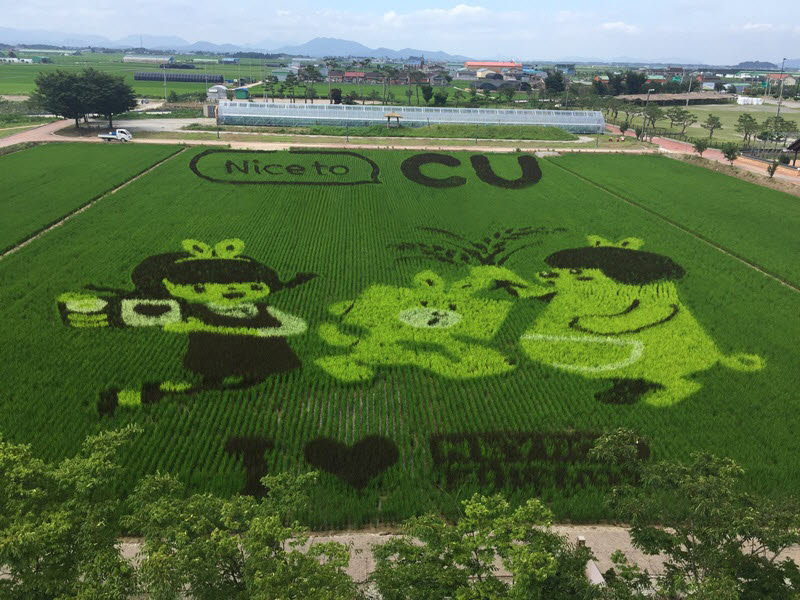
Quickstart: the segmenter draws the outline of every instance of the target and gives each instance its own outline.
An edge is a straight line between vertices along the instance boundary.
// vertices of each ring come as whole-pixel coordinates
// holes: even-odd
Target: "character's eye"
[[[428,303],[427,301],[422,301],[420,302],[421,306],[426,307],[427,307]]]
[[[457,310],[457,306],[454,304],[449,304],[449,308],[450,310],[455,312]]]
[[[538,275],[542,278],[546,278],[548,279],[560,277],[558,273],[554,272],[541,271]]]
[[[204,293],[205,291],[205,286],[202,284],[196,284],[192,287],[196,293]]]
[[[252,284],[249,288],[253,291],[261,291],[263,288],[261,284]]]
[[[580,275],[582,272],[582,270],[580,269],[570,269],[570,274],[576,275]]]

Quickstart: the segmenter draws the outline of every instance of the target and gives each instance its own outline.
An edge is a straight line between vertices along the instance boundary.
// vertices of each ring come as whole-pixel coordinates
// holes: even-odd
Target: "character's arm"
[[[64,323],[69,326],[83,328],[109,327],[108,308],[108,301],[90,294],[68,292],[61,294],[58,298],[59,311]]]
[[[335,324],[329,323],[323,323],[318,328],[318,335],[329,345],[337,347],[347,347],[352,346],[358,342],[358,338],[341,332]]]
[[[605,335],[636,333],[641,331],[664,323],[674,318],[680,310],[679,304],[670,302],[648,302],[642,303],[637,298],[624,310],[618,313],[606,315],[589,315],[575,317],[570,323],[570,327],[583,332]]]
[[[506,267],[490,266],[472,267],[469,277],[461,283],[465,285],[471,285],[474,290],[485,289],[489,291],[504,289],[511,297],[523,299],[544,297],[552,293],[554,289],[525,280]]]
[[[291,280],[287,282],[282,284],[283,289],[290,289],[297,286],[301,285],[317,277],[318,275],[314,273],[302,272],[304,273],[299,273]]]

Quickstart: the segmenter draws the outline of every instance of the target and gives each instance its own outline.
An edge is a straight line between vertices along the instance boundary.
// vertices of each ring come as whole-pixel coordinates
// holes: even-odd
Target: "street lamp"
[[[646,111],[649,101],[650,94],[656,90],[652,89],[648,89],[647,94],[645,107],[643,111],[643,130],[642,135],[643,141],[646,140],[646,133],[647,115]]]

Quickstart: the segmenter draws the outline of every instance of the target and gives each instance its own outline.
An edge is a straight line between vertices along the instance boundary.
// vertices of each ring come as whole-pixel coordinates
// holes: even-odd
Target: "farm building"
[[[270,75],[276,77],[279,82],[284,82],[289,74],[293,72],[291,69],[285,68],[279,69],[272,69]]]
[[[522,63],[511,61],[467,61],[464,65],[467,69],[475,71],[483,69],[489,69],[498,72],[504,69],[522,69]]]
[[[123,63],[149,63],[156,64],[173,63],[175,58],[168,56],[135,55],[126,55],[123,59]]]
[[[222,85],[215,85],[207,89],[207,100],[211,101],[218,100],[227,100],[227,88]]]
[[[249,89],[245,87],[239,87],[234,89],[234,97],[237,99],[249,99]]]
[[[239,64],[241,59],[237,58],[233,58],[227,57],[229,58],[222,58],[220,61],[221,64]]]
[[[34,61],[30,58],[20,58],[4,57],[0,57],[0,63],[17,64],[32,64]]]
[[[196,64],[219,64],[219,60],[217,59],[212,59],[196,58],[191,61]]]
[[[134,76],[134,80],[139,81],[162,81],[177,82],[200,83],[223,83],[223,76],[219,74],[185,73],[176,73],[165,71],[161,72],[136,72]]]
[[[225,125],[308,125],[315,124],[338,125],[369,125],[386,123],[386,113],[398,114],[402,124],[406,126],[422,126],[430,124],[518,125],[534,125],[558,127],[574,133],[602,133],[605,126],[603,115],[598,111],[558,111],[536,110],[448,108],[399,106],[315,104],[262,103],[219,101],[218,122]]]

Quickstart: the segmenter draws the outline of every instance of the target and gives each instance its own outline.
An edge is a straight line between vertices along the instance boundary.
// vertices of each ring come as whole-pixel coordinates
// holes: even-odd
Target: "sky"
[[[479,58],[537,59],[550,60],[581,57],[611,60],[623,57],[672,61],[678,59],[716,64],[733,64],[743,60],[780,61],[783,57],[800,59],[800,10],[794,1],[753,0],[616,0],[577,0],[569,1],[513,0],[462,2],[407,0],[400,2],[349,0],[326,1],[312,0],[137,0],[129,3],[118,0],[28,0],[22,1],[4,0],[2,26],[17,29],[37,29],[73,33],[102,35],[115,40],[131,35],[174,35],[191,42],[202,40],[217,43],[251,44],[270,49],[289,44],[299,44],[318,36],[344,38],[373,47],[434,49]]]

